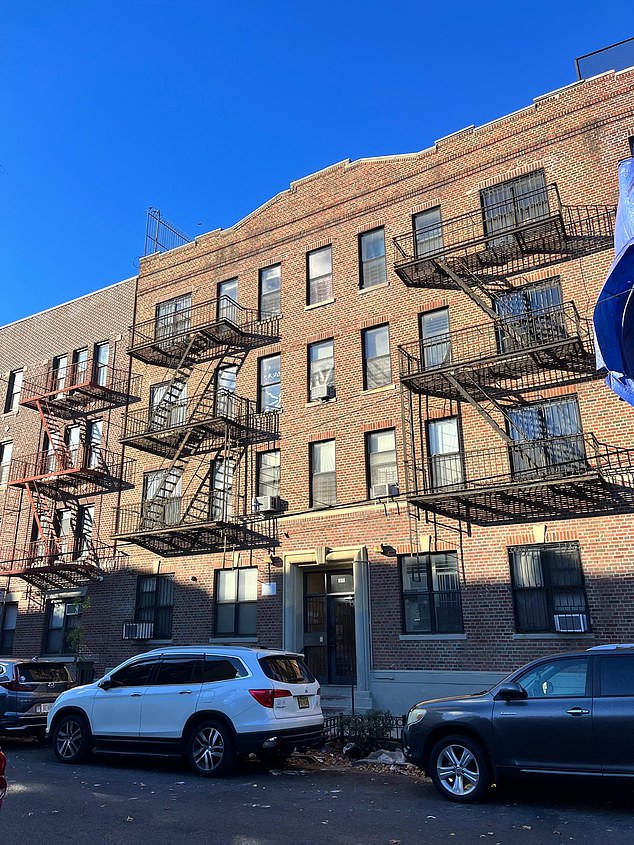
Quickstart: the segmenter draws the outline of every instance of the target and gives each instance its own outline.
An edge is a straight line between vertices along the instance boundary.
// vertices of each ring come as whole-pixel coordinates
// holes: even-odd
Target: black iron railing
[[[94,360],[80,362],[76,362],[60,368],[49,366],[29,375],[23,382],[19,404],[26,406],[34,406],[37,401],[45,399],[51,401],[68,401],[77,404],[88,399],[101,399],[106,402],[112,395],[125,396],[128,391],[128,372]]]
[[[97,481],[109,479],[129,480],[132,463],[128,458],[122,463],[120,453],[87,444],[79,444],[75,447],[63,445],[48,451],[43,451],[12,459],[10,467],[8,481],[9,485],[21,486],[30,481],[56,480],[61,483],[65,477],[71,483],[82,481]]]

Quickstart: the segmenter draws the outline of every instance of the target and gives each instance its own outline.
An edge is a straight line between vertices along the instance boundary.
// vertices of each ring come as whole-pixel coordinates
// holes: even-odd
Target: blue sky
[[[296,179],[342,159],[417,151],[465,125],[480,124],[528,104],[532,98],[575,81],[574,57],[634,35],[630,2],[591,3],[586,0],[474,3],[373,2],[264,2],[217,3],[212,0],[72,0],[13,3],[7,0],[0,5],[0,282],[3,291],[0,325],[134,275],[142,249],[147,206],[160,208],[164,216],[191,235],[231,225]]]

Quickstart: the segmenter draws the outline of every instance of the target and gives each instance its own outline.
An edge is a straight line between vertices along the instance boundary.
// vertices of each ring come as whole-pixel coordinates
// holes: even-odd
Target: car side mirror
[[[98,682],[98,687],[104,690],[107,690],[114,686],[114,685],[113,681],[109,678],[105,678]]]
[[[508,682],[500,686],[495,695],[495,700],[500,700],[509,701],[526,699],[528,695],[527,691],[516,682]]]

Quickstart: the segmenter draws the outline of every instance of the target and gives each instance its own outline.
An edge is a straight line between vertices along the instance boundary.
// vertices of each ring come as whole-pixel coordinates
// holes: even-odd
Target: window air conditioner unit
[[[335,386],[332,384],[324,384],[322,385],[317,385],[311,388],[310,395],[311,401],[318,400],[326,400],[335,397]]]
[[[65,616],[77,616],[81,615],[82,607],[81,603],[74,603],[70,604],[66,604],[65,611]]]
[[[137,623],[133,622],[128,622],[123,624],[122,640],[146,640],[151,639],[153,635],[154,623],[150,622],[141,622]]]
[[[559,632],[583,632],[587,631],[587,619],[585,614],[577,613],[573,613],[569,614],[554,614],[555,630]]]
[[[392,498],[399,495],[399,486],[395,483],[379,483],[371,486],[370,493],[370,498],[374,499],[385,498]]]
[[[255,496],[252,500],[252,512],[257,513],[278,512],[280,509],[280,500],[278,496],[271,496],[266,495],[262,496]]]

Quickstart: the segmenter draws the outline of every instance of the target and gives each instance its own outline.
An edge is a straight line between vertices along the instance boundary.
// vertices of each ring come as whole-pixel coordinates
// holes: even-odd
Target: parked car
[[[593,647],[587,651],[546,657],[532,662],[519,669],[488,691],[461,697],[422,701],[410,709],[402,735],[405,757],[428,774],[441,795],[451,800],[465,802],[478,800],[485,796],[491,784],[515,773],[564,774],[599,776],[634,776],[634,734],[631,729],[634,712],[634,646]]]
[[[44,738],[47,715],[58,695],[74,686],[74,680],[66,664],[43,659],[26,660],[0,657],[0,733],[12,733],[31,734]]]
[[[64,763],[78,763],[93,750],[185,754],[194,772],[204,776],[224,775],[232,768],[237,755],[255,752],[262,755],[283,754],[319,741],[324,730],[319,685],[300,655],[283,651],[241,647],[215,647],[193,646],[158,649],[129,659],[97,682],[69,690],[58,698],[48,716],[47,730],[57,759]]]
[[[0,809],[2,806],[3,800],[6,794],[7,788],[7,782],[5,773],[6,771],[6,757],[0,747]]]

